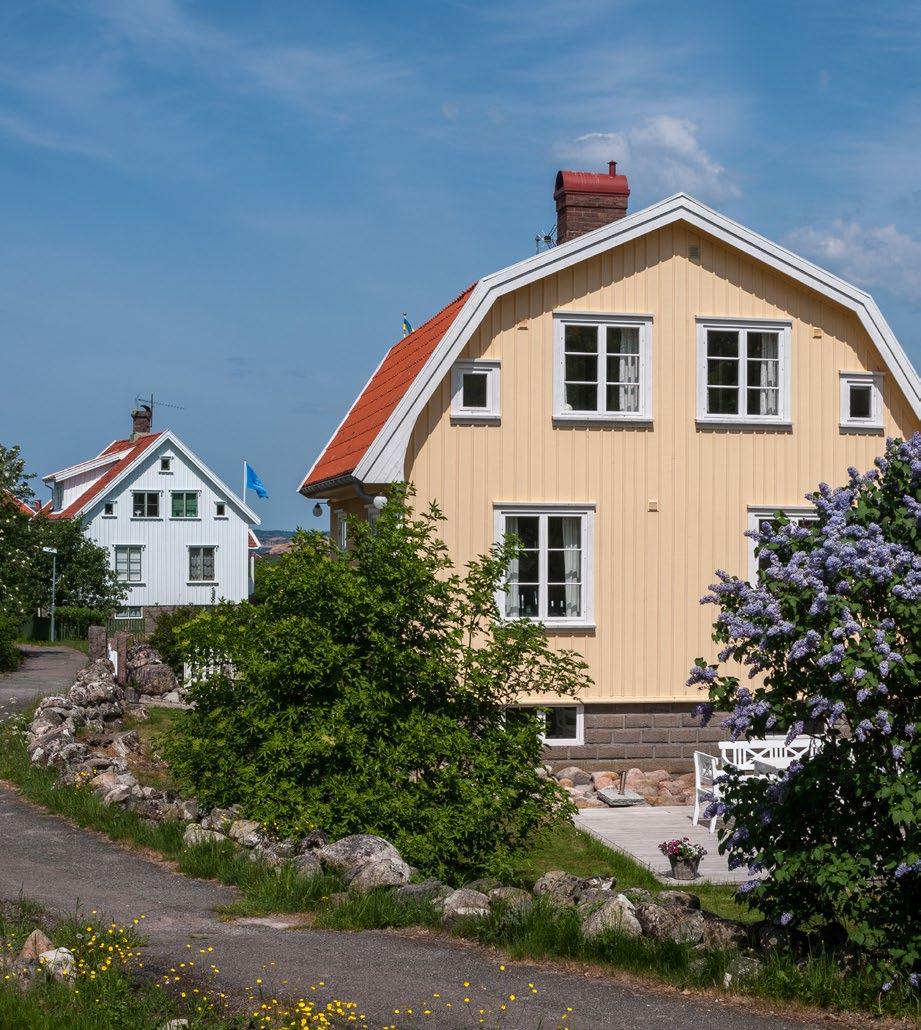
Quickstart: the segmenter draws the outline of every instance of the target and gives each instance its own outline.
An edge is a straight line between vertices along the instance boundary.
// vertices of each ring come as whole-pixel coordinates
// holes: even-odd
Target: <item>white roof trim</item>
[[[203,461],[188,448],[170,430],[165,430],[153,439],[128,466],[101,491],[95,495],[75,513],[73,517],[79,517],[110,494],[155,450],[168,440],[207,480],[221,493],[225,495],[228,503],[232,504],[248,524],[261,525],[261,518],[254,512],[217,477]]]
[[[917,416],[921,419],[921,382],[911,362],[870,295],[681,192],[627,217],[487,276],[478,283],[449,328],[356,467],[353,476],[362,482],[385,483],[403,479],[406,452],[413,427],[424,407],[496,300],[504,295],[558,271],[681,220],[717,238],[855,312]]]
[[[42,482],[51,483],[69,479],[84,472],[103,468],[121,461],[125,455],[126,449],[99,456],[86,462],[54,472],[42,477]]]

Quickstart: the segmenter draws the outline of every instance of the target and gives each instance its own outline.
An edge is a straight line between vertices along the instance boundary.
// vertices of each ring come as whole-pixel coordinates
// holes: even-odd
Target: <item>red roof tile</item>
[[[13,494],[8,492],[7,497],[20,512],[31,517],[36,514],[36,510],[28,504]]]
[[[476,284],[474,283],[438,313],[393,346],[354,404],[301,485],[301,491],[352,473],[383,426],[451,325]]]
[[[90,486],[74,501],[61,511],[50,513],[51,518],[66,518],[73,517],[96,497],[154,442],[164,434],[158,432],[141,436],[135,441],[117,441],[109,446],[102,454],[125,451],[123,457],[106,470],[104,474]]]

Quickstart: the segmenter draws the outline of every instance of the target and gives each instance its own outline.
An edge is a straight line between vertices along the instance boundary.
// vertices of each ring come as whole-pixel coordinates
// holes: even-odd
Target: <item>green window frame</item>
[[[190,519],[198,517],[198,493],[193,491],[174,491],[171,495],[171,517],[175,519]]]

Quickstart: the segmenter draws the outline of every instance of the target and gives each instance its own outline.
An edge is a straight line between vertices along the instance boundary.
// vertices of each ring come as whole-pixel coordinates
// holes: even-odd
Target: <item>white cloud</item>
[[[892,223],[874,228],[839,219],[827,227],[803,226],[790,233],[789,240],[791,247],[813,258],[859,286],[872,287],[881,286],[894,296],[913,304],[921,304],[921,241],[901,232]]]
[[[718,201],[739,196],[741,191],[724,167],[709,154],[698,138],[699,128],[692,120],[667,114],[660,114],[647,117],[637,124],[618,132],[594,132],[557,144],[556,153],[563,160],[577,162],[584,166],[601,166],[609,160],[617,160],[620,170],[642,185],[644,193],[665,195],[683,191],[700,198]]]

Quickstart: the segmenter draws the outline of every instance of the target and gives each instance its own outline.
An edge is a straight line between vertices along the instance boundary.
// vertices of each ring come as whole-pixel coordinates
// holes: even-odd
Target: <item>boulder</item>
[[[381,887],[397,887],[408,883],[411,875],[410,867],[399,856],[396,860],[389,858],[383,858],[363,864],[347,877],[347,885],[350,890],[362,893]]]
[[[245,847],[251,848],[262,842],[263,837],[261,824],[257,821],[241,819],[233,821],[227,831],[228,835],[239,844]]]
[[[533,904],[533,896],[528,892],[519,888],[508,886],[499,886],[488,891],[488,899],[492,907],[500,909],[505,912],[520,914],[527,912]]]
[[[761,970],[763,964],[756,956],[749,954],[739,954],[730,959],[724,975],[724,986],[728,987],[735,981],[748,979],[755,975]]]
[[[610,787],[619,782],[619,777],[615,777],[614,772],[603,771],[601,772],[595,772],[591,774],[592,783],[596,791]]]
[[[644,903],[636,906],[635,914],[644,934],[660,941],[670,940],[676,943],[686,943],[697,944],[702,941],[705,933],[705,919],[700,911],[673,906],[665,906],[653,903]]]
[[[313,830],[299,841],[298,848],[299,852],[321,848],[328,843],[328,836],[324,830],[318,828]]]
[[[172,669],[164,663],[150,663],[130,672],[129,677],[130,683],[143,694],[156,697],[167,694],[178,689],[178,682]]]
[[[75,963],[73,953],[66,948],[60,947],[45,951],[38,956],[38,960],[44,970],[54,979],[60,981],[67,981],[73,974]]]
[[[688,910],[701,910],[701,903],[699,897],[689,892],[674,890],[665,890],[659,892],[655,899],[656,903],[667,907],[680,908]]]
[[[35,929],[29,935],[23,945],[18,956],[18,962],[29,962],[37,960],[41,954],[54,950],[53,942],[39,929]]]
[[[132,790],[131,786],[125,785],[119,785],[107,793],[102,798],[102,803],[107,806],[118,804],[127,800],[132,794]]]
[[[197,822],[200,816],[200,808],[197,800],[193,799],[185,799],[179,802],[180,812],[180,817],[183,821],[190,822]]]
[[[485,877],[463,884],[464,888],[481,892],[488,895],[495,888],[502,886],[501,881],[494,878]]]
[[[208,842],[220,843],[228,839],[227,837],[215,830],[208,829],[196,824],[189,824],[183,834],[183,842],[184,846],[189,847]]]
[[[138,734],[134,729],[117,735],[113,737],[110,747],[114,754],[125,759],[130,754],[137,752],[140,748],[140,739]]]
[[[591,940],[609,932],[615,932],[634,937],[641,936],[643,931],[641,925],[634,914],[633,905],[623,894],[601,900],[589,900],[579,906],[582,933],[585,938]]]
[[[172,690],[165,694],[161,695],[161,700],[171,704],[182,704],[182,697],[178,689],[176,690]]]
[[[402,858],[396,848],[383,838],[369,834],[355,834],[318,848],[317,855],[324,866],[347,878],[355,874],[362,866],[385,859],[402,864]]]
[[[577,809],[602,808],[606,807],[603,801],[598,800],[596,796],[574,796],[572,799],[573,803]]]
[[[211,810],[209,814],[202,818],[201,824],[204,828],[215,830],[223,834],[227,833],[233,823],[240,819],[242,815],[242,809],[238,806],[232,806],[228,808],[215,808]]]
[[[704,933],[701,942],[702,946],[711,950],[735,950],[747,946],[749,942],[749,933],[747,928],[744,924],[714,916],[705,913]]]
[[[90,783],[94,791],[98,794],[106,794],[112,791],[121,785],[118,778],[118,774],[110,768],[105,771],[98,774],[91,779]]]
[[[291,863],[298,874],[306,878],[311,878],[321,873],[322,869],[319,858],[312,852],[309,851],[295,856],[291,859]]]
[[[486,895],[478,891],[462,888],[452,892],[444,899],[442,921],[445,926],[452,927],[465,920],[482,918],[490,914],[489,900]]]
[[[394,898],[402,903],[432,902],[437,903],[443,900],[453,892],[450,888],[436,878],[429,878],[419,883],[409,883],[398,887],[394,893]]]
[[[571,785],[580,785],[589,784],[593,781],[591,775],[578,767],[572,766],[558,771],[555,775],[558,781],[567,780],[571,781]]]
[[[553,904],[559,906],[566,906],[575,904],[582,889],[582,880],[578,877],[560,870],[551,870],[544,874],[534,885],[533,892],[535,896],[543,897]]]

